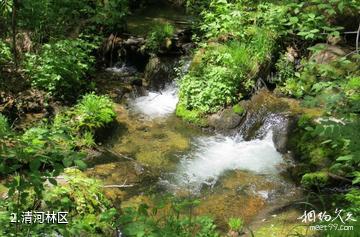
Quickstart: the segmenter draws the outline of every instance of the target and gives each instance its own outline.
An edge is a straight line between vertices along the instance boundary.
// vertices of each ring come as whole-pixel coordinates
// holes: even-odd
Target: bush
[[[230,218],[228,221],[228,225],[230,229],[231,230],[237,232],[242,232],[244,226],[244,222],[243,219],[239,218]]]
[[[55,43],[43,45],[41,52],[37,55],[33,54],[28,54],[24,65],[27,73],[31,80],[32,86],[42,89],[61,99],[77,98],[80,90],[90,84],[85,81],[85,77],[95,61],[95,57],[91,56],[92,51],[95,47],[95,45],[91,44],[79,39],[80,40],[62,40]]]
[[[63,113],[61,113],[55,116],[53,124],[52,129],[62,131],[66,134],[71,137],[76,146],[81,147],[91,147],[95,144],[94,140],[94,136],[97,129],[102,128],[113,121],[116,117],[116,113],[114,109],[114,104],[110,98],[106,96],[98,96],[92,93],[84,96],[74,107]]]
[[[170,40],[170,39],[173,35],[175,31],[175,30],[174,26],[168,23],[164,23],[166,24],[159,24],[154,26],[152,30],[148,33],[146,44],[146,48],[153,52],[157,52],[162,46],[167,46],[167,44],[166,40]]]
[[[137,207],[129,207],[123,209],[123,213],[120,218],[121,229],[122,229],[124,235],[131,237],[140,236],[160,236],[183,237],[193,236],[198,237],[206,236],[209,237],[219,237],[219,233],[215,229],[216,227],[211,218],[204,216],[192,216],[190,209],[197,205],[198,201],[196,200],[178,200],[174,198],[167,198],[162,199],[151,208],[146,204],[142,204]]]
[[[241,42],[237,41],[231,41],[224,44],[212,44],[205,47],[205,53],[202,57],[200,62],[192,66],[191,71],[183,77],[180,83],[180,102],[184,105],[187,110],[196,110],[203,113],[215,112],[223,107],[234,104],[244,97],[249,95],[254,85],[254,79],[258,74],[261,66],[262,66],[270,61],[270,55],[274,46],[274,42],[272,34],[264,29],[255,28],[248,32],[249,36],[248,41]]]
[[[17,210],[12,208],[17,205],[15,199],[0,200],[0,222],[2,227],[0,231],[0,236],[12,236],[13,233],[17,233],[22,236],[30,235],[31,236],[56,236],[60,234],[63,236],[112,236],[115,231],[115,218],[118,212],[111,206],[110,201],[106,199],[102,191],[102,183],[97,180],[89,178],[78,170],[74,169],[66,169],[62,175],[64,183],[58,186],[47,185],[43,193],[42,201],[38,203],[32,192],[28,190],[22,190],[30,192],[26,202],[19,211],[33,211],[44,212],[48,211],[53,212],[67,212],[66,218],[69,224],[53,224],[49,223],[43,224],[23,225],[19,226],[12,223],[9,221],[11,211],[16,213]],[[36,206],[31,206],[36,202]]]
[[[110,98],[106,96],[98,96],[92,93],[84,96],[80,101],[74,108],[74,114],[76,115],[77,123],[77,127],[80,129],[85,128],[89,130],[93,130],[101,127],[113,121],[116,116],[114,109],[114,104]]]
[[[50,39],[62,39],[67,36],[73,37],[77,33],[85,33],[90,30],[91,31],[98,34],[102,32],[118,32],[124,28],[125,18],[128,12],[128,0],[113,0],[109,1],[93,0],[64,0],[60,1],[54,0],[28,0],[22,2],[21,6],[18,10],[18,20],[19,24],[22,28],[33,33],[33,38],[35,42],[46,42]]]

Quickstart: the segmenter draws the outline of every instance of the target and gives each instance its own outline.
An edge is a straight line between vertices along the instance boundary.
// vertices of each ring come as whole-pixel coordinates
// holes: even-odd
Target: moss
[[[318,172],[308,173],[304,174],[302,178],[301,182],[304,186],[309,187],[318,186],[322,187],[326,185],[328,181],[329,177],[327,172],[319,171]]]
[[[237,114],[242,115],[245,111],[245,109],[239,104],[237,104],[233,106],[233,112]]]
[[[328,153],[329,152],[322,147],[317,147],[311,151],[309,155],[310,159],[310,164],[314,165],[318,167],[324,167],[328,165],[329,164],[329,160],[327,159]]]
[[[176,115],[186,121],[200,126],[205,126],[207,125],[206,120],[202,117],[200,112],[195,110],[188,110],[183,103],[178,103],[177,107],[176,108]]]

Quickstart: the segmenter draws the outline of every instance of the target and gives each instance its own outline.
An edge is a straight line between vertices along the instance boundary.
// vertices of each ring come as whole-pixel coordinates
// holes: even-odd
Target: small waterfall
[[[272,133],[270,130],[267,135],[262,139],[257,139],[249,141],[245,141],[239,137],[228,137],[220,135],[206,137],[202,137],[195,139],[194,148],[192,152],[182,157],[181,162],[173,180],[169,182],[171,187],[189,187],[196,192],[200,190],[203,184],[213,186],[221,175],[226,171],[233,170],[244,170],[260,174],[276,174],[280,171],[278,167],[283,161],[281,154],[276,151],[272,139]]]
[[[119,74],[136,74],[138,72],[136,68],[134,66],[128,65],[125,63],[119,63],[121,62],[117,63],[112,67],[109,67],[105,69],[106,71]]]
[[[173,113],[175,110],[177,102],[178,102],[177,89],[176,85],[173,83],[166,86],[162,91],[156,92],[149,92],[147,96],[138,97],[130,102],[130,104],[136,112],[140,112],[150,118],[154,118],[165,117]]]

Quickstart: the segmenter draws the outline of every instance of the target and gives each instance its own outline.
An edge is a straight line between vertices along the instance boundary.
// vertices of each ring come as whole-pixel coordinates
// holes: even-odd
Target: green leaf
[[[336,159],[338,161],[348,161],[353,159],[353,156],[351,155],[344,155],[346,156],[341,156]]]
[[[74,161],[75,165],[76,165],[80,168],[79,169],[83,170],[86,169],[87,166],[85,162],[81,160],[76,160]]]
[[[35,159],[31,161],[29,165],[32,172],[33,171],[38,171],[41,165],[41,161],[39,159]]]
[[[48,181],[52,184],[56,186],[57,184],[57,183],[56,179],[52,178],[48,178]]]

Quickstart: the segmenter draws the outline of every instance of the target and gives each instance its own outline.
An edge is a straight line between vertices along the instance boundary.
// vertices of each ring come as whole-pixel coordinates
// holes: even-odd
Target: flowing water
[[[251,221],[268,206],[281,201],[293,199],[297,194],[295,187],[292,183],[285,179],[282,174],[287,165],[282,155],[276,151],[272,138],[272,128],[284,121],[275,119],[270,119],[258,129],[263,135],[251,140],[244,140],[241,134],[234,136],[227,136],[203,130],[187,124],[174,115],[178,97],[178,91],[176,83],[168,84],[162,91],[149,91],[146,96],[128,99],[126,105],[120,103],[116,105],[120,127],[108,145],[109,149],[116,153],[136,160],[139,166],[135,167],[131,161],[107,160],[99,161],[97,165],[89,171],[91,175],[102,179],[105,184],[135,184],[133,189],[108,191],[108,196],[113,197],[116,202],[132,203],[154,195],[169,193],[182,196],[187,195],[196,196],[202,200],[200,205],[195,209],[198,214],[212,215],[219,226],[225,228],[227,219],[236,216],[241,217],[247,222]],[[123,68],[119,69],[114,68],[112,72],[129,70]]]
[[[145,96],[137,97],[128,99],[126,103],[116,104],[118,126],[109,141],[105,144],[112,153],[118,154],[125,159],[106,154],[97,159],[93,168],[87,171],[89,175],[102,179],[105,184],[131,184],[134,188],[106,190],[106,194],[115,204],[127,205],[144,201],[154,196],[169,193],[180,196],[191,196],[201,199],[201,203],[195,210],[196,214],[213,216],[219,228],[225,230],[228,218],[233,217],[242,217],[247,224],[257,219],[266,208],[294,200],[299,194],[293,183],[285,178],[283,174],[288,164],[282,155],[275,148],[273,141],[273,128],[281,125],[284,121],[276,117],[269,117],[264,124],[258,127],[254,139],[250,140],[244,138],[241,133],[234,136],[227,136],[195,127],[184,122],[175,116],[175,111],[178,100],[178,89],[175,83],[170,83],[162,91],[148,91]],[[140,35],[146,35],[150,25],[160,22],[180,23],[176,26],[181,28],[181,24],[189,19],[182,13],[173,9],[155,8],[147,10],[128,19],[129,33]],[[120,64],[106,70],[107,73],[129,76],[138,73],[131,65]],[[114,87],[109,80],[105,82],[108,87]],[[191,63],[187,63],[182,70],[186,71]]]
[[[148,95],[146,96],[139,97],[130,102],[130,103],[134,110],[143,114],[144,115],[148,116],[149,119],[152,119],[160,117],[165,117],[172,114],[176,107],[178,100],[177,93],[177,89],[174,84],[170,84],[165,87],[165,89],[159,92],[148,92]]]

